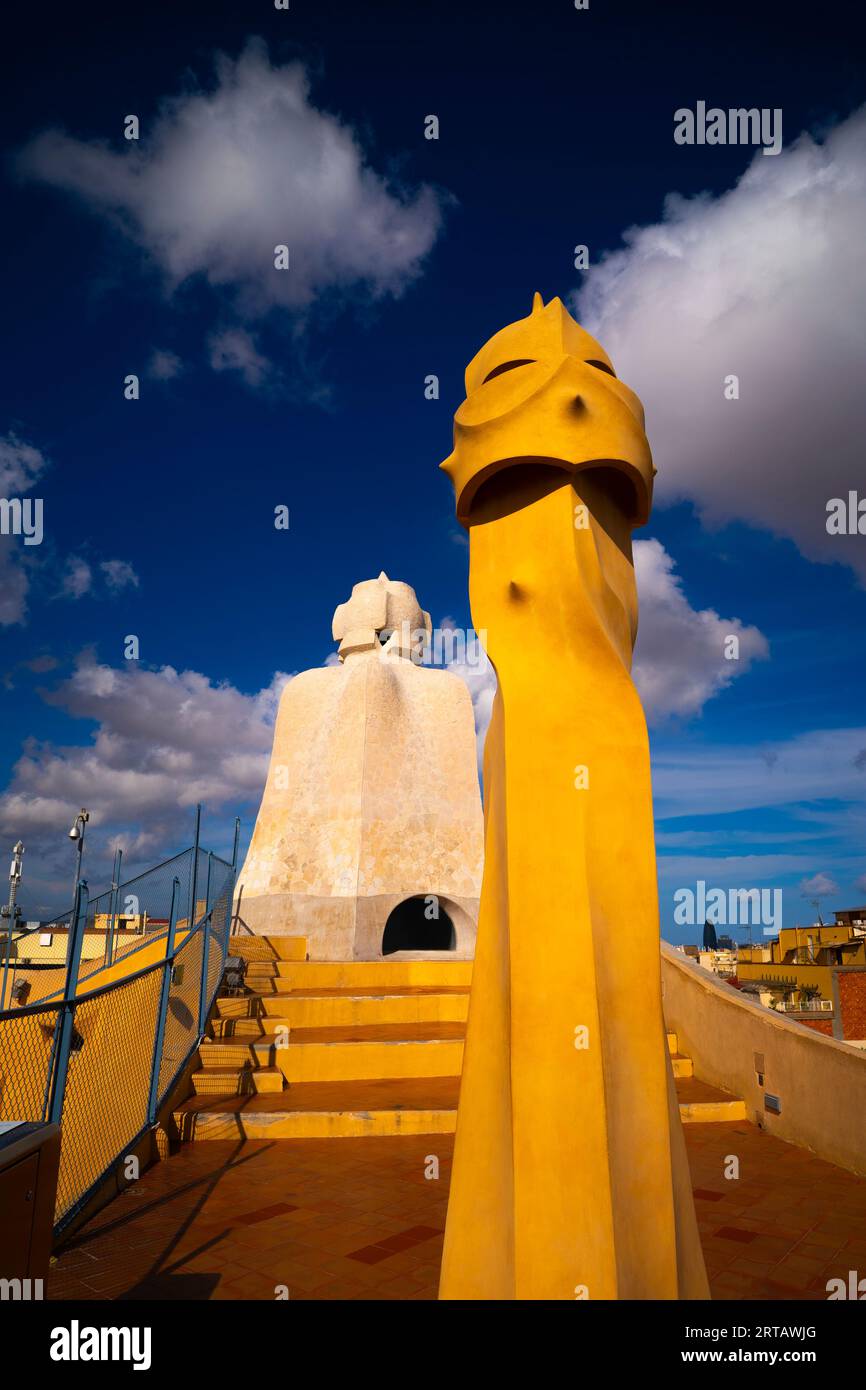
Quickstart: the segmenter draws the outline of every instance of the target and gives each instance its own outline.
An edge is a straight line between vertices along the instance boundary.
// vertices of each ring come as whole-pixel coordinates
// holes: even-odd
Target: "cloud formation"
[[[166,349],[154,349],[148,362],[147,369],[147,374],[151,379],[159,381],[166,381],[174,379],[184,371],[184,365],[178,354]]]
[[[823,872],[819,872],[801,881],[800,886],[801,896],[811,899],[836,896],[839,891],[838,885],[830,876]]]
[[[758,629],[735,618],[724,618],[711,609],[698,610],[690,607],[672,558],[657,539],[634,542],[634,556],[640,603],[640,619],[633,674],[650,725],[658,724],[673,716],[688,717],[698,715],[708,701],[745,673],[754,661],[769,656],[768,641]],[[479,662],[453,661],[448,668],[465,680],[472,697],[479,747],[479,766],[496,688],[496,673],[482,651]],[[739,657],[727,660],[725,651],[731,637],[737,637]],[[447,618],[439,626],[449,626]]]
[[[375,172],[368,164],[356,134],[337,118],[311,104],[309,80],[301,64],[272,65],[264,42],[251,39],[237,59],[217,55],[213,88],[194,90],[164,101],[154,123],[120,153],[105,143],[82,140],[56,129],[39,134],[21,153],[18,164],[25,175],[76,195],[95,212],[107,216],[162,272],[169,291],[197,277],[229,295],[242,319],[253,320],[276,308],[302,311],[324,292],[362,291],[373,298],[399,294],[416,275],[436,239],[442,216],[440,196],[429,186],[409,191]],[[289,270],[275,269],[275,246],[289,247]]]
[[[197,672],[164,667],[153,671],[130,661],[121,670],[99,663],[91,653],[84,653],[72,675],[42,697],[73,718],[94,721],[97,726],[90,745],[64,746],[28,740],[0,804],[0,835],[23,838],[29,852],[25,885],[31,905],[41,898],[59,908],[71,874],[65,835],[74,813],[84,804],[92,812],[88,852],[91,885],[98,888],[108,875],[113,850],[118,844],[137,858],[142,868],[189,840],[192,808],[200,800],[211,814],[258,802],[267,772],[276,708],[287,674],[277,672],[267,687],[248,696],[226,682],[218,683]]]
[[[698,715],[707,701],[747,671],[754,660],[768,657],[768,641],[756,627],[744,625],[738,618],[722,618],[712,609],[696,610],[690,606],[675,570],[674,561],[657,539],[647,539],[634,543],[634,557],[640,603],[639,628],[633,673],[650,724],[669,717]],[[732,637],[736,639],[738,656],[730,660],[725,654]]]
[[[817,141],[806,134],[772,160],[758,155],[735,187],[717,197],[668,195],[660,223],[627,230],[624,246],[590,269],[575,300],[578,317],[610,352],[618,373],[642,396],[658,474],[656,498],[662,503],[691,498],[709,527],[739,520],[792,540],[809,560],[847,563],[866,580],[866,545],[862,536],[827,534],[827,501],[862,485],[866,406],[858,344],[866,311],[866,259],[862,252],[862,229],[866,220],[866,108],[860,109]],[[724,381],[731,373],[739,378],[739,400],[724,399]]]
[[[139,577],[130,562],[117,559],[99,562],[97,574],[90,562],[80,556],[70,555],[66,560],[59,596],[75,601],[85,596],[99,597],[104,593],[112,597],[126,588],[139,586]],[[102,586],[97,582],[100,576],[102,580]]]
[[[24,624],[27,616],[27,600],[30,584],[25,558],[32,560],[32,555],[28,555],[21,536],[0,534],[0,627]],[[32,491],[34,485],[47,467],[47,461],[42,453],[32,445],[10,433],[0,438],[0,498],[9,500],[22,497]]]
[[[230,371],[237,372],[248,386],[255,388],[260,387],[272,373],[272,363],[258,350],[254,337],[244,328],[231,328],[211,335],[208,341],[210,367],[217,372]]]

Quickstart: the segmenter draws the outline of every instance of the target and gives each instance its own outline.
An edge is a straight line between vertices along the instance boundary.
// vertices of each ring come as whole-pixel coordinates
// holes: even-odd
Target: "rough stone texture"
[[[378,633],[405,622],[430,627],[410,588],[381,578],[356,587],[352,599],[335,613],[335,636],[341,638],[342,665],[303,672],[287,684],[280,703],[267,782],[247,858],[238,880],[243,886],[241,916],[256,933],[306,935],[312,959],[375,959],[382,955],[382,937],[389,912],[408,897],[434,895],[455,924],[457,957],[472,956],[482,869],[483,831],[471,701],[465,684],[455,675],[417,665],[397,630],[383,647]],[[396,592],[397,603],[376,604],[375,587]]]
[[[866,971],[857,969],[837,971],[837,978],[843,1039],[860,1040],[866,1039]]]

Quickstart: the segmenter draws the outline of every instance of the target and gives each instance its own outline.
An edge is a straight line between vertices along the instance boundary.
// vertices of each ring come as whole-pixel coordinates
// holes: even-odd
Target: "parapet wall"
[[[757,1004],[690,961],[666,942],[660,943],[666,1027],[678,1034],[683,1052],[690,1056],[700,1079],[730,1091],[745,1101],[749,1118],[775,1137],[806,1148],[825,1160],[866,1176],[866,1052],[833,1040]],[[778,1114],[764,1108],[767,1095],[778,1097],[782,1108]],[[763,1064],[763,1085],[759,1083],[758,1065]]]

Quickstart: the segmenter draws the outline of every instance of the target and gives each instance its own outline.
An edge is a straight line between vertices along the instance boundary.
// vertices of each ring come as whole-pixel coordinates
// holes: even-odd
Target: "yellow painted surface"
[[[266,1014],[261,1021],[266,1031],[274,1031],[277,1027],[287,1024],[292,1027],[345,1026],[354,1024],[464,1022],[468,1016],[469,993],[424,993],[413,994],[371,995],[326,995],[309,997],[286,995],[265,999],[262,1004]]]
[[[430,987],[443,986],[467,986],[471,985],[473,965],[471,961],[459,962],[452,960],[405,960],[401,961],[347,961],[343,962],[317,961],[282,965],[279,978],[281,985],[288,989],[343,988],[361,987],[365,989],[374,987],[397,988],[408,986]]]
[[[672,1055],[671,1059],[673,1072],[675,1079],[692,1077],[694,1073],[692,1058]]]
[[[456,1115],[453,1110],[415,1110],[315,1111],[198,1114],[190,1126],[191,1133],[185,1136],[198,1140],[336,1138],[379,1137],[427,1134],[454,1134]]]
[[[460,1076],[464,1044],[459,1040],[416,1042],[411,1041],[399,1042],[293,1043],[290,1036],[288,1046],[274,1048],[274,1059],[289,1083],[455,1076]]]
[[[681,1103],[679,1107],[682,1123],[715,1123],[741,1120],[746,1118],[746,1109],[743,1101],[734,1099],[729,1101],[711,1102]]]
[[[665,1017],[677,1033],[679,1048],[691,1056],[701,1080],[731,1091],[744,1099],[748,1119],[758,1120],[771,1135],[808,1149],[825,1160],[866,1176],[866,1056],[857,1049],[836,1041],[759,1004],[689,961],[684,955],[662,941]],[[764,1109],[767,1093],[780,1098],[781,1114]]]
[[[759,981],[774,984],[778,987],[793,986],[800,990],[817,991],[816,997],[831,1001],[833,997],[832,985],[833,971],[831,966],[782,963],[754,963],[744,962],[737,966],[737,976],[742,981]]]
[[[307,955],[307,938],[300,936],[277,936],[266,938],[267,942],[272,948],[278,960],[296,962],[305,960]]]
[[[253,1072],[252,1078],[253,1088],[257,1094],[269,1094],[281,1092],[284,1087],[284,1077],[278,1068],[268,1067],[270,1068],[260,1068]]]
[[[474,628],[485,631],[499,686],[485,749],[485,867],[440,1291],[442,1299],[574,1299],[579,1288],[593,1300],[705,1298],[708,1292],[661,1008],[658,919],[648,740],[641,704],[629,673],[638,619],[630,533],[650,512],[652,468],[639,399],[605,369],[605,353],[554,301],[491,339],[466,370],[467,399],[455,418],[455,453],[445,462],[470,539],[470,595]]]

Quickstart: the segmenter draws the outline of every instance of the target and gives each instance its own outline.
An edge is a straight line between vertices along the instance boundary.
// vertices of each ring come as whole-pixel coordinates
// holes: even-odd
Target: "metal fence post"
[[[48,1118],[49,1122],[57,1123],[61,1121],[70,1053],[74,1027],[75,1001],[84,931],[87,916],[88,894],[86,882],[81,879],[77,886],[69,930],[63,1003],[60,1007],[54,1037],[54,1059],[53,1076]]]
[[[176,875],[173,881],[169,925],[166,946],[166,952],[157,1018],[148,1104],[148,1123],[152,1125],[156,1122],[159,1094],[159,1079],[173,968],[177,915],[177,903],[180,881]]]
[[[209,915],[211,910],[210,898],[212,865],[213,854],[209,851],[207,862],[206,894],[205,903],[205,916],[203,925],[201,929],[203,934],[199,1001],[198,1030],[199,1037],[203,1037],[207,1018],[208,1004],[207,992],[209,949],[211,922]]]
[[[8,1006],[6,1000],[8,974],[12,951],[14,918],[10,915],[8,919],[8,926],[6,938],[5,954],[2,981],[2,988],[0,988],[0,1010],[5,1010]]]
[[[198,858],[200,838],[201,804],[199,803],[196,808],[194,844],[192,854],[192,862],[190,880],[190,900],[187,929],[190,933],[195,925],[195,917],[197,884]]]
[[[223,947],[224,958],[228,953],[233,922],[237,926],[240,908],[240,897],[238,898],[237,911],[234,913],[235,897],[235,890],[237,886],[237,867],[240,825],[241,823],[239,816],[235,818],[234,838],[231,869],[228,887],[226,920]],[[241,884],[241,894],[244,888]]]
[[[122,851],[119,847],[116,851],[112,877],[110,907],[110,916],[105,957],[105,965],[109,966],[112,962],[116,918],[117,918]]]
[[[240,895],[236,905],[235,901],[235,889],[237,885],[237,865],[240,827],[241,822],[240,817],[236,815],[234,827],[234,835],[231,865],[231,873],[228,898],[227,925],[225,936],[225,948],[227,953],[229,939],[231,935],[232,925],[237,925],[240,908]],[[241,894],[244,888],[241,884]]]

